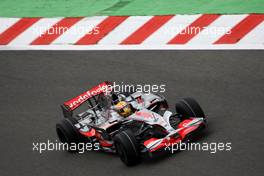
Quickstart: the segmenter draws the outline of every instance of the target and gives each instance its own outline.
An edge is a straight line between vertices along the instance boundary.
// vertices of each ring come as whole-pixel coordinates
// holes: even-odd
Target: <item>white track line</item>
[[[89,32],[91,31],[99,24],[105,19],[108,17],[106,16],[99,16],[101,17],[96,16],[94,17],[87,17],[81,20],[74,25],[67,31],[62,35],[52,42],[52,44],[75,44],[75,43]],[[100,32],[100,29],[99,30]]]
[[[152,16],[132,16],[128,18],[102,39],[100,40],[98,44],[119,44],[134,32],[140,27],[146,23],[146,22],[152,18]]]
[[[237,43],[238,45],[242,45],[250,43],[253,44],[260,44],[264,45],[264,20],[262,23],[257,26],[257,27],[252,30]]]
[[[176,15],[165,24],[159,29],[145,40],[142,44],[142,45],[147,44],[165,44],[168,42],[179,33],[184,29],[202,15]]]
[[[64,18],[43,18],[38,21],[30,27],[27,29],[17,37],[8,44],[8,45],[12,46],[13,45],[28,45],[37,38],[41,36],[41,34],[45,33],[48,29],[58,22]]]
[[[248,15],[222,15],[207,27],[206,30],[203,30],[188,42],[187,45],[198,44],[212,44],[225,34],[229,29],[229,31],[237,24],[247,16]]]
[[[210,45],[196,44],[198,45],[91,45],[87,46],[83,45],[33,45],[26,46],[24,45],[18,46],[1,46],[0,44],[0,50],[253,50],[251,49],[258,50],[262,50],[264,49],[264,45],[252,45],[248,44],[242,45],[232,45],[228,44]]]
[[[0,34],[13,25],[19,20],[21,19],[19,18],[0,18]]]

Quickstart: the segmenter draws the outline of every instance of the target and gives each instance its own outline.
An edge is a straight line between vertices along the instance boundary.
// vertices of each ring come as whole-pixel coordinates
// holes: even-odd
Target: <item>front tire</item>
[[[122,162],[126,164],[127,166],[131,166],[135,165],[140,162],[139,149],[138,144],[136,139],[131,130],[127,129],[129,130],[122,131],[119,133],[115,135],[114,140],[115,146],[118,154]]]
[[[205,118],[205,116],[204,112],[198,102],[193,98],[187,97],[188,98],[183,98],[177,102],[175,106],[176,106],[176,112],[181,115],[181,117],[180,115],[181,120],[187,119],[191,117],[200,117]]]

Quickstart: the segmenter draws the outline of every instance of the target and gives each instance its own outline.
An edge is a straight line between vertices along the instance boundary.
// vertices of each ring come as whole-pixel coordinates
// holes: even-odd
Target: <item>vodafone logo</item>
[[[72,110],[73,110],[79,106],[84,102],[90,98],[101,93],[108,93],[108,91],[112,89],[108,88],[111,87],[105,83],[102,83],[95,87],[72,99],[67,102],[63,103],[67,106]]]

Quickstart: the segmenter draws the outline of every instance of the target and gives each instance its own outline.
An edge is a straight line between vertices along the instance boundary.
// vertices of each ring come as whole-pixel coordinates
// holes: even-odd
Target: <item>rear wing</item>
[[[111,90],[112,83],[107,81],[104,82],[83,93],[78,96],[71,99],[63,103],[62,108],[64,116],[67,117],[72,116],[73,111],[85,102],[91,98],[102,93],[104,93],[105,94],[110,92]]]

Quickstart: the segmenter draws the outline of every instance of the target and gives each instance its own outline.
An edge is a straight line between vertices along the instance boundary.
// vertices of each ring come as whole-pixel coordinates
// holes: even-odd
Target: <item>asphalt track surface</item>
[[[263,132],[264,122],[263,111],[264,95],[263,91],[264,83],[264,68],[263,51],[0,51],[0,97],[1,101],[0,108],[1,125],[0,130],[0,147],[1,151],[0,168],[0,176],[16,175],[23,176],[40,176],[55,175],[59,176],[86,175],[118,175],[122,176],[129,175],[179,175],[183,176],[198,175],[210,176],[215,175],[245,176],[252,175],[257,176],[263,175],[264,137]],[[193,151],[183,151],[161,159],[147,160],[135,167],[128,168],[122,164],[117,156],[105,153],[95,152],[87,152],[83,154],[72,154],[65,152],[48,151],[41,154],[32,150],[34,142],[56,141],[55,124],[62,116],[58,106],[64,101],[84,91],[88,88],[104,80],[108,80],[138,84],[166,84],[166,96],[172,108],[177,98],[185,96],[193,96],[200,102],[209,117],[209,127],[203,138],[198,142],[232,142],[232,151],[220,151],[216,153]]]

